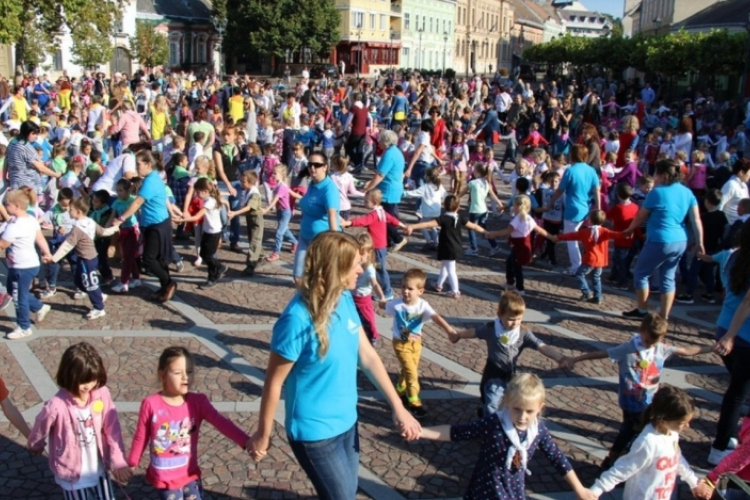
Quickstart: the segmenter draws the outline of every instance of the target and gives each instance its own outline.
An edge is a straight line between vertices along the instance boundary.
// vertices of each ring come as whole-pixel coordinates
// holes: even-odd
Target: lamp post
[[[417,29],[419,40],[418,50],[417,57],[417,67],[417,71],[419,71],[423,68],[419,68],[420,64],[423,64],[422,57],[421,49],[422,35],[423,31],[424,33],[424,28],[419,28]]]
[[[393,72],[393,62],[394,56],[393,47],[393,43],[396,35],[394,30],[391,27],[390,32],[390,50],[389,57],[390,69],[391,75]]]
[[[356,77],[358,81],[360,77],[361,63],[362,59],[361,54],[361,42],[362,26],[361,22],[357,24],[358,41],[357,50],[357,60]]]
[[[654,35],[656,35],[659,33],[660,27],[662,23],[662,19],[661,17],[657,17],[652,20],[655,27],[654,30]]]
[[[443,64],[441,76],[441,79],[444,78],[445,71],[446,67],[446,54],[448,49],[447,48],[448,35],[447,31],[444,31],[444,47],[443,60]]]
[[[483,45],[484,45],[484,74],[488,73],[487,72],[487,61],[489,57],[489,42],[488,38],[485,38]]]
[[[218,34],[218,39],[217,43],[218,49],[218,60],[216,65],[215,63],[215,70],[221,78],[223,67],[223,35],[226,29],[227,25],[227,18],[214,15],[211,16],[211,21],[215,29]]]
[[[747,34],[745,55],[744,62],[744,71],[741,79],[739,95],[739,101],[740,107],[743,103],[744,97],[748,82],[748,74],[750,71],[750,10],[748,14],[746,26]]]

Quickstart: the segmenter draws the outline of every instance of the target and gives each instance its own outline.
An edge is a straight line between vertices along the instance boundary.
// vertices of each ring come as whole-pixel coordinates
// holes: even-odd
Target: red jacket
[[[595,242],[592,228],[589,227],[583,228],[576,232],[571,233],[559,234],[557,237],[559,241],[580,241],[585,249],[582,258],[582,264],[590,266],[594,268],[602,268],[608,266],[608,252],[609,240],[616,237],[621,236],[621,233],[612,231],[604,227],[598,226],[599,233],[598,240]]]
[[[722,460],[706,477],[716,485],[719,477],[727,473],[734,473],[742,479],[746,481],[750,480],[750,418],[744,417],[742,420],[742,425],[738,435],[740,443],[736,449]]]
[[[619,232],[625,231],[630,225],[636,216],[639,209],[636,203],[632,202],[628,204],[616,203],[607,213],[607,219],[611,220],[613,224],[613,230]],[[616,237],[614,240],[615,247],[622,248],[631,248],[633,243],[633,238]]]
[[[351,227],[366,227],[373,241],[373,249],[378,250],[387,248],[387,225],[400,226],[400,221],[392,215],[388,213],[381,207],[376,207],[368,214],[351,220]]]

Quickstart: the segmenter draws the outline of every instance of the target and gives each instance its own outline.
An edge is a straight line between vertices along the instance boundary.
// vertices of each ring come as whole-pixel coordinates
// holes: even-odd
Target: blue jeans
[[[470,213],[469,218],[470,222],[477,224],[481,227],[486,229],[486,225],[488,216],[488,212],[480,213]],[[477,250],[477,243],[476,232],[472,230],[468,230],[470,246],[472,250]],[[488,239],[491,248],[495,248],[497,244],[496,240],[492,239]]]
[[[15,307],[16,320],[19,327],[25,330],[31,327],[30,318],[30,313],[36,313],[42,308],[43,304],[31,293],[30,288],[32,282],[39,270],[39,266],[23,269],[9,268],[7,278],[7,289],[12,296]]]
[[[289,229],[289,225],[292,215],[292,211],[288,209],[283,210],[277,209],[276,217],[277,217],[278,224],[275,241],[275,248],[274,252],[278,254],[281,250],[284,238],[291,242],[293,245],[297,244],[297,240]]]
[[[597,267],[595,268],[585,264],[582,264],[578,269],[575,275],[579,282],[581,292],[586,295],[589,295],[591,291],[588,285],[586,276],[593,271],[592,275],[593,277],[593,289],[595,299],[602,299],[602,290],[601,281],[602,267]]]
[[[658,269],[660,274],[660,289],[661,293],[675,292],[675,274],[680,258],[686,249],[687,241],[668,243],[655,243],[646,241],[639,255],[634,272],[635,290],[649,290],[649,278],[654,271]]]
[[[299,278],[303,276],[304,272],[306,253],[310,242],[306,240],[300,236],[298,242],[298,246],[295,253],[294,257],[293,270],[293,278]]]
[[[383,290],[384,295],[387,297],[392,294],[390,279],[387,269],[387,249],[376,249],[374,252],[378,265],[376,268],[377,279]]]
[[[427,163],[422,161],[417,161],[412,169],[410,175],[410,179],[415,183],[415,187],[418,188],[424,185],[424,181],[426,170],[431,166]],[[421,198],[417,198],[415,205],[415,212],[420,210],[422,201]]]
[[[350,500],[356,497],[358,485],[359,451],[359,439],[356,422],[348,431],[331,438],[318,441],[296,441],[289,438],[291,448],[300,465],[312,483],[320,500]]]
[[[485,382],[484,389],[484,400],[483,416],[486,417],[499,411],[506,388],[507,384],[505,381],[498,379],[490,379]]]
[[[631,248],[619,247],[614,246],[614,251],[612,271],[612,277],[618,286],[626,286],[628,281],[628,274],[633,257],[631,254]]]
[[[715,290],[715,270],[718,264],[712,263],[704,262],[694,257],[687,277],[687,288],[686,292],[690,295],[693,295],[699,278],[705,283],[707,293],[713,294]]]
[[[240,237],[241,217],[234,217],[229,224],[229,232],[228,239],[226,233],[224,236],[229,242],[231,246],[237,245],[239,243]],[[238,211],[241,207],[241,202],[243,197],[243,193],[239,181],[235,181],[230,184],[237,192],[236,196],[229,196],[228,199],[231,211]]]
[[[99,285],[101,278],[98,269],[98,258],[88,260],[79,258],[77,262],[74,274],[74,282],[77,288],[86,292],[95,310],[104,310],[103,296]]]
[[[45,265],[45,270],[44,277],[48,287],[51,289],[56,289],[58,277],[62,266],[60,262],[51,262]],[[69,264],[73,272],[78,259],[74,251],[70,251],[64,258]],[[54,254],[61,244],[61,243],[50,243],[50,251]]]

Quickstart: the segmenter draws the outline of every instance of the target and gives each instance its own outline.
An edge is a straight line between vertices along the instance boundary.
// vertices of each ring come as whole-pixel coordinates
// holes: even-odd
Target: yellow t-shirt
[[[164,136],[164,132],[167,124],[168,117],[166,112],[158,112],[152,105],[151,110],[151,134],[152,140],[159,140]]]
[[[244,117],[244,100],[242,96],[236,95],[238,96],[232,96],[229,100],[229,114],[234,120],[235,124]]]
[[[17,119],[21,122],[27,121],[27,116],[28,118],[27,112],[26,101],[24,97],[19,98],[13,95],[13,102],[12,106],[17,115]]]

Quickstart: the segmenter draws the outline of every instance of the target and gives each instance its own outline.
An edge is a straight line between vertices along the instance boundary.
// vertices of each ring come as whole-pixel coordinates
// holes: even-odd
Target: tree
[[[93,29],[83,30],[72,35],[73,46],[71,51],[73,56],[74,63],[88,69],[94,69],[112,59],[113,47],[110,38],[107,34],[103,34],[92,28]]]
[[[169,46],[166,35],[155,30],[153,24],[147,21],[142,20],[138,20],[136,26],[136,31],[135,36],[130,38],[131,53],[134,59],[138,61],[141,66],[149,68],[167,64],[169,60]]]

